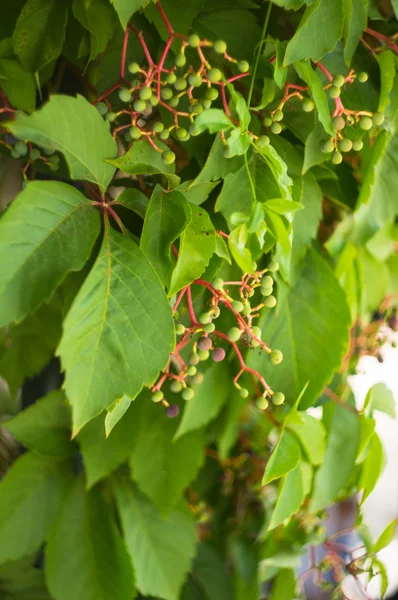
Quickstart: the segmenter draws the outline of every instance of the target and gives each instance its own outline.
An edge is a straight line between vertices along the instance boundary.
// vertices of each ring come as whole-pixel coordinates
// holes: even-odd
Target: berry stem
[[[173,313],[175,313],[181,301],[186,293],[187,289],[188,288],[183,288],[180,292],[173,307]]]
[[[150,67],[154,67],[156,65],[155,64],[151,56],[147,46],[143,37],[143,33],[135,27],[131,25],[130,27],[136,34],[141,45],[143,49],[147,60]]]
[[[170,36],[166,44],[160,59],[156,70],[158,71],[159,75],[158,74],[159,78],[157,85],[157,96],[160,101],[160,84],[161,72],[168,52],[170,48],[174,38],[173,35],[173,31],[171,28],[171,32],[169,31]],[[163,10],[158,3],[157,5],[162,14]]]
[[[126,58],[128,43],[130,33],[130,29],[131,28],[127,27],[124,36],[122,50],[120,68],[120,78],[124,80],[125,68]]]
[[[187,302],[191,323],[194,326],[198,326],[199,324],[197,321],[193,305],[191,290],[191,286],[187,286],[186,290],[187,298]]]
[[[169,36],[173,36],[174,32],[174,31],[162,7],[159,1],[158,3],[157,1],[156,5],[163,21],[166,27]]]
[[[231,83],[237,80],[241,79],[250,75],[250,73],[246,72],[247,73],[242,73],[231,77],[226,80],[227,83]]]
[[[316,62],[317,67],[322,71],[327,78],[329,82],[331,82],[333,81],[333,77],[331,74],[322,63],[318,62]]]

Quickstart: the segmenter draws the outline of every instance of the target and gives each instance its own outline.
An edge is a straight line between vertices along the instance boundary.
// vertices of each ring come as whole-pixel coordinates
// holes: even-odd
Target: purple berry
[[[168,406],[166,410],[166,413],[169,418],[174,418],[178,416],[179,412],[179,408],[177,405],[173,404],[172,404]]]
[[[202,351],[207,351],[211,349],[212,343],[211,339],[208,337],[202,336],[198,341],[197,345],[198,349]]]
[[[218,348],[214,349],[211,355],[212,360],[216,362],[220,362],[224,360],[226,353],[224,349],[222,348]]]

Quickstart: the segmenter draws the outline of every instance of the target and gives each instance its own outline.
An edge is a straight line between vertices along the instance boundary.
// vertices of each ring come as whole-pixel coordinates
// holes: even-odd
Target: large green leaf
[[[315,103],[318,113],[319,120],[322,124],[326,132],[331,136],[335,136],[335,131],[330,114],[328,102],[322,83],[317,74],[312,68],[310,62],[297,62],[294,66],[301,79],[306,82],[310,89],[312,97]]]
[[[215,549],[209,544],[201,543],[198,547],[197,553],[193,562],[191,570],[181,596],[181,600],[231,600],[234,596],[231,574],[225,561]]]
[[[333,502],[348,482],[353,472],[359,444],[360,436],[360,424],[358,416],[347,407],[343,407],[336,405],[328,438],[324,460],[315,476],[314,489],[311,505],[311,510],[315,512]]]
[[[139,591],[144,595],[154,596],[166,600],[174,600],[179,597],[179,593],[195,553],[196,541],[195,525],[192,517],[185,505],[181,504],[172,509],[167,517],[162,516],[144,495],[139,492],[127,478],[120,477],[115,480],[115,492],[125,540],[133,562]]]
[[[29,112],[34,111],[36,104],[36,86],[34,76],[23,67],[18,61],[11,58],[0,58],[0,78],[2,89],[6,95],[11,105],[16,108]]]
[[[367,456],[363,462],[358,485],[358,489],[363,492],[362,501],[363,503],[373,490],[383,470],[385,460],[383,448],[381,441],[378,435],[374,433],[370,442]]]
[[[319,0],[306,9],[301,21],[299,27],[287,46],[284,64],[288,65],[299,60],[311,58],[314,61],[318,61],[328,52],[332,51],[341,37],[343,32],[343,13],[341,0]]]
[[[73,0],[72,8],[74,16],[89,33],[89,40],[90,47],[89,60],[93,60],[101,53],[105,51],[112,36],[115,25],[115,14],[107,0],[95,0],[95,3],[91,0]]]
[[[309,383],[301,402],[301,407],[306,408],[315,402],[333,373],[339,366],[348,346],[351,317],[344,293],[328,264],[314,251],[309,251],[297,275],[297,282],[292,288],[281,288],[279,303],[279,308],[275,311],[264,310],[259,323],[264,334],[264,338],[271,347],[281,349],[284,355],[284,361],[275,368],[257,354],[250,354],[249,365],[260,370],[273,389],[282,391],[292,403],[295,400],[307,382]]]
[[[297,512],[305,499],[306,493],[304,478],[305,474],[303,465],[303,461],[300,460],[296,467],[285,476],[281,482],[277,500],[273,511],[268,529],[274,529],[288,519]]]
[[[0,326],[16,321],[21,321],[24,316],[36,310],[41,303],[49,298],[65,277],[68,271],[81,269],[90,255],[94,243],[99,231],[99,215],[81,193],[71,186],[60,182],[36,181],[29,184],[12,203],[0,221],[0,269],[1,273],[0,292]]]
[[[150,398],[145,397],[135,401],[142,403],[139,419],[137,426],[133,450],[130,461],[132,476],[141,490],[149,497],[161,512],[167,513],[180,498],[185,488],[194,478],[204,459],[205,438],[203,430],[188,433],[172,443],[178,424],[175,419],[169,419],[164,409],[153,403]]]
[[[364,410],[368,412],[372,415],[374,410],[388,414],[392,419],[396,418],[395,400],[392,391],[383,383],[378,383],[370,388],[367,394],[364,405]]]
[[[344,22],[343,31],[345,47],[344,48],[344,58],[347,64],[350,64],[365,28],[367,27],[368,9],[369,0],[342,0],[343,18]]]
[[[71,478],[71,466],[69,461],[54,461],[53,459],[35,454],[26,453],[18,459],[8,471],[0,484],[0,563],[19,558],[37,550],[46,538],[60,507]]]
[[[396,75],[395,55],[389,49],[376,55],[377,61],[379,65],[380,73],[380,93],[378,109],[379,112],[384,112],[390,103],[390,94],[393,88]]]
[[[53,60],[57,59],[61,52],[65,36],[65,30],[68,14],[66,5],[63,0],[28,0],[18,18],[13,34],[13,45],[15,54],[26,69],[35,74]]]
[[[152,194],[146,214],[140,242],[140,247],[151,263],[158,275],[163,285],[168,285],[172,268],[171,249],[171,244],[180,236],[190,223],[191,219],[191,209],[185,197],[181,192],[173,191],[168,193],[159,186],[156,187]]]
[[[75,97],[60,95],[53,95],[45,106],[30,116],[25,116],[7,124],[10,131],[19,138],[29,140],[43,147],[60,151],[64,154],[70,170],[71,178],[89,181],[98,185],[103,192],[107,189],[116,169],[104,160],[114,158],[117,153],[117,146],[109,131],[109,124],[104,120],[96,109],[82,96]]]
[[[319,465],[322,463],[325,451],[325,442],[326,432],[322,422],[311,415],[304,412],[299,412],[300,420],[295,420],[291,419],[291,421],[287,415],[286,422],[287,427],[294,432],[299,439],[310,462],[314,465]]]
[[[51,600],[45,584],[44,572],[33,564],[33,557],[27,557],[20,560],[10,562],[0,566],[0,588],[2,595],[2,600]]]
[[[165,293],[155,272],[142,251],[128,238],[110,228],[105,236],[98,258],[78,294],[64,323],[64,334],[58,350],[66,374],[65,383],[66,392],[72,404],[74,435],[90,420],[112,405],[116,399],[126,395],[133,399],[141,390],[143,386],[152,384],[161,369],[165,367],[174,344],[174,328],[171,311]]]
[[[85,493],[83,478],[79,478],[72,485],[48,540],[45,568],[48,587],[55,600],[66,600],[82,598],[86,600],[130,600],[134,595],[134,580],[131,562],[112,516],[112,511],[98,488]]]
[[[294,266],[302,260],[309,246],[316,237],[319,225],[322,215],[322,192],[313,175],[309,173],[302,176],[302,181],[303,185],[302,192],[302,198],[303,210],[295,212],[293,223],[292,259],[292,266]]]
[[[146,6],[151,0],[111,0],[118,15],[121,23],[124,29],[126,29],[129,20],[132,15],[141,8]]]
[[[291,471],[297,467],[301,458],[301,452],[299,444],[293,434],[287,430],[283,430],[266,466],[262,481],[262,485],[266,485],[271,482],[281,477],[286,475]]]
[[[191,205],[192,219],[188,226],[181,235],[177,263],[172,273],[169,294],[171,296],[201,276],[204,272],[216,248],[216,232],[208,214],[201,206]]]

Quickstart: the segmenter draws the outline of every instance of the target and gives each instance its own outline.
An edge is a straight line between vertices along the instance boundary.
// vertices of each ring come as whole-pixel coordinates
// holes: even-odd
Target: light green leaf
[[[364,458],[366,458],[368,449],[368,445],[374,433],[375,429],[376,422],[373,418],[365,416],[364,414],[359,414],[360,426],[360,438],[356,462],[357,464],[363,462]]]
[[[248,133],[242,133],[240,127],[235,127],[231,132],[227,138],[226,142],[228,150],[228,158],[232,157],[245,154],[250,146],[251,139]]]
[[[324,460],[315,476],[314,491],[310,509],[315,512],[333,502],[348,482],[353,472],[359,444],[360,436],[360,427],[358,415],[343,407],[336,405],[328,438]]]
[[[168,165],[163,162],[161,152],[156,151],[146,139],[134,143],[126,153],[122,157],[106,161],[129,175],[148,174],[163,174],[166,178],[170,187],[176,187],[180,181],[179,177],[175,175],[175,163]],[[157,142],[158,147],[163,151],[168,150],[167,146],[160,142]]]
[[[320,121],[317,121],[311,132],[307,137],[305,141],[304,156],[304,161],[302,171],[303,174],[307,173],[312,167],[323,163],[329,159],[329,155],[321,151],[321,142],[322,138],[325,134],[324,128]]]
[[[19,15],[13,34],[13,45],[15,54],[26,69],[32,73],[38,72],[53,60],[57,59],[60,55],[65,38],[65,30],[68,16],[67,7],[62,0],[28,0]]]
[[[296,62],[294,66],[300,78],[307,83],[310,89],[311,95],[315,103],[318,113],[319,120],[328,134],[334,137],[335,135],[335,130],[332,121],[329,109],[328,102],[322,83],[317,74],[312,68],[310,62]]]
[[[169,419],[164,411],[151,401],[150,397],[145,397],[141,400],[136,400],[142,404],[136,431],[134,446],[130,461],[132,476],[138,486],[150,499],[162,513],[167,513],[179,501],[184,490],[195,477],[204,460],[204,451],[206,441],[203,430],[194,431],[180,437],[172,443],[178,424],[175,419]]]
[[[287,68],[283,66],[283,62],[285,50],[285,45],[280,42],[277,38],[275,41],[276,59],[274,63],[274,80],[280,89],[283,89],[286,81],[287,73]]]
[[[220,433],[217,440],[218,449],[219,451],[221,460],[224,460],[228,457],[231,450],[238,438],[240,427],[240,419],[248,403],[247,399],[241,397],[237,389],[234,389],[231,394],[224,412],[222,416],[222,424]]]
[[[271,520],[269,525],[268,530],[274,529],[288,519],[298,511],[305,498],[305,492],[303,482],[303,477],[301,465],[302,461],[299,461],[296,467],[287,474],[281,482],[276,504],[271,516]]]
[[[231,95],[232,100],[234,105],[234,109],[238,117],[241,130],[246,132],[251,120],[251,114],[246,102],[245,98],[240,93],[236,91],[233,85],[227,83],[227,87]]]
[[[344,58],[347,65],[349,66],[353,57],[362,35],[367,26],[368,8],[369,0],[342,0],[343,20],[343,34],[345,46],[344,49]]]
[[[71,464],[67,461],[55,461],[49,457],[40,456],[36,454],[25,453],[9,469],[0,484],[0,564],[10,560],[15,560],[37,550],[45,540],[61,505],[72,477]]]
[[[373,490],[384,468],[384,453],[382,444],[378,435],[374,433],[371,440],[368,453],[366,458],[363,462],[358,485],[358,490],[363,490],[363,494],[361,502],[363,503]]]
[[[89,31],[90,45],[90,50],[89,61],[94,60],[100,54],[105,51],[112,37],[115,26],[115,14],[107,0],[95,0],[95,3],[91,0],[73,0],[72,8],[74,16],[85,29]]]
[[[99,216],[85,197],[72,186],[60,182],[50,181],[36,181],[29,184],[12,203],[0,221],[0,270],[2,274],[0,286],[0,326],[16,321],[21,321],[26,315],[35,311],[41,303],[49,298],[65,277],[68,271],[78,270],[83,267],[90,254],[99,230]]]
[[[118,15],[123,28],[126,29],[128,22],[133,14],[139,10],[140,8],[144,8],[151,0],[111,0]]]
[[[371,387],[367,394],[364,406],[364,410],[371,415],[375,410],[386,414],[393,418],[396,418],[395,401],[392,393],[390,389],[388,389],[384,383],[378,383]]]
[[[296,590],[297,584],[296,577],[295,573],[293,569],[281,569],[278,573],[273,583],[272,588],[271,594],[269,600],[294,600],[296,597]]]
[[[376,553],[379,552],[390,544],[394,540],[396,533],[398,523],[398,519],[394,519],[384,530],[379,537],[371,549],[372,553]]]
[[[299,60],[311,58],[315,62],[320,60],[326,53],[332,51],[341,37],[343,32],[343,13],[341,0],[335,0],[331,3],[330,0],[319,0],[306,9],[298,29],[287,45],[284,64],[289,65]]]
[[[293,182],[287,172],[287,165],[272,145],[269,144],[260,150],[259,154],[265,161],[269,167],[279,188],[281,198],[290,200],[292,199],[291,188]]]
[[[139,492],[131,482],[126,478],[119,477],[114,484],[115,492],[123,531],[126,543],[134,565],[138,589],[144,595],[155,596],[165,600],[174,600],[179,597],[179,593],[189,568],[196,549],[196,534],[194,520],[184,504],[177,505],[166,518],[161,515],[144,495]]]
[[[292,403],[309,380],[309,384],[301,401],[301,408],[305,409],[316,401],[328,381],[339,366],[348,346],[351,317],[344,293],[330,267],[321,256],[314,251],[309,251],[296,274],[297,279],[295,285],[288,287],[279,286],[279,308],[273,311],[264,309],[258,324],[264,333],[270,347],[280,349],[284,355],[284,361],[276,369],[262,356],[252,353],[249,359],[250,366],[259,370],[273,389],[282,391]]]
[[[105,434],[107,438],[115,426],[125,414],[131,404],[131,400],[128,396],[123,396],[122,398],[117,400],[114,404],[107,412],[105,419]]]
[[[379,99],[378,112],[384,112],[390,103],[390,92],[392,91],[394,84],[394,80],[396,76],[396,72],[395,57],[392,51],[386,50],[376,55],[376,59],[379,65],[380,73],[380,95]]]
[[[181,183],[174,191],[182,191],[188,202],[192,204],[199,205],[203,204],[207,199],[211,191],[218,185],[219,181],[205,181],[195,186],[193,180],[189,180]]]
[[[85,493],[83,479],[79,478],[74,482],[53,528],[47,545],[45,567],[47,584],[51,594],[57,600],[66,600],[82,598],[86,600],[128,600],[135,595],[133,570],[129,557],[112,516],[112,511],[98,488]]]
[[[185,406],[182,418],[176,433],[174,439],[177,440],[187,433],[201,428],[206,425],[218,415],[222,407],[228,398],[229,394],[230,373],[228,367],[223,364],[214,363],[205,373],[203,382],[199,385],[195,387],[195,395]]]
[[[229,264],[233,264],[232,263],[231,257],[227,245],[224,238],[219,235],[217,235],[216,240],[216,248],[215,252],[220,258],[224,258]]]
[[[232,256],[243,272],[253,272],[253,261],[250,250],[246,246],[248,239],[248,230],[246,224],[241,224],[229,234],[228,241],[228,245]]]
[[[304,412],[298,412],[301,418],[301,422],[291,422],[288,415],[285,422],[287,427],[294,432],[297,437],[298,437],[309,460],[314,465],[318,465],[322,464],[325,451],[325,445],[326,431],[321,421],[310,415]]]
[[[117,145],[109,130],[109,124],[105,122],[97,110],[82,96],[75,97],[60,95],[54,95],[41,109],[30,116],[25,116],[7,124],[9,130],[20,139],[28,140],[49,149],[57,150],[63,153],[70,169],[71,178],[89,181],[98,185],[103,192],[107,189],[116,169],[104,160],[115,157],[117,153]]]
[[[303,209],[304,208],[303,204],[289,200],[287,200],[276,198],[278,199],[272,199],[265,202],[264,207],[266,210],[270,210],[280,215],[281,215]]]
[[[376,259],[364,248],[360,248],[357,259],[358,268],[360,272],[361,300],[361,314],[365,317],[379,307],[386,293],[389,280],[388,270],[386,265],[382,262]]]
[[[117,203],[134,212],[139,215],[143,219],[145,219],[145,215],[149,204],[149,199],[142,192],[135,188],[126,188],[117,198]]]
[[[309,173],[302,177],[303,186],[302,197],[303,210],[295,213],[293,221],[292,258],[292,265],[295,266],[304,256],[311,243],[316,237],[318,231],[319,223],[322,217],[322,192],[313,175]]]
[[[61,456],[72,454],[76,452],[76,446],[70,441],[71,431],[71,420],[70,411],[65,396],[61,391],[57,390],[38,400],[9,421],[5,423],[5,427],[25,446],[30,450],[34,450],[44,455]]]
[[[36,102],[36,85],[34,77],[30,72],[26,71],[22,65],[18,61],[11,58],[0,58],[0,79],[2,88],[11,105],[16,108],[24,111],[31,112],[35,110]]]
[[[367,242],[366,245],[367,250],[371,253],[374,258],[384,263],[394,252],[395,244],[398,243],[398,225],[393,221],[385,223]]]
[[[205,110],[195,118],[195,127],[199,132],[203,132],[207,129],[210,133],[215,133],[219,131],[224,131],[229,129],[233,127],[233,123],[227,116],[223,110],[219,109],[214,109],[210,108]]]
[[[146,257],[132,241],[109,227],[98,257],[91,271],[80,290],[64,323],[64,334],[57,352],[61,358],[63,368],[66,372],[65,383],[66,392],[72,404],[74,435],[91,419],[112,406],[115,401],[125,395],[133,399],[141,390],[144,385],[151,385],[162,368],[166,365],[174,343],[174,329],[171,312],[166,296],[158,278]]]
[[[182,192],[174,191],[168,193],[159,186],[156,186],[152,194],[146,214],[140,242],[140,247],[151,263],[163,285],[168,285],[172,269],[171,248],[171,244],[183,233],[190,223],[192,214],[190,206]]]
[[[283,430],[266,466],[262,481],[262,485],[266,485],[275,480],[284,476],[297,467],[301,457],[301,452],[299,444],[293,434],[286,430]]]
[[[172,273],[169,294],[171,296],[201,276],[205,270],[216,247],[216,232],[208,214],[202,207],[191,205],[192,219],[190,223],[181,236],[177,263]]]

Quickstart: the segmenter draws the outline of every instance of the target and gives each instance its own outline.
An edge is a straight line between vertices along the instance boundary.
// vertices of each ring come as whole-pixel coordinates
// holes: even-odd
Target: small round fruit
[[[156,390],[152,395],[152,401],[156,403],[160,402],[164,397],[163,392],[160,390]]]
[[[277,272],[279,269],[279,264],[277,261],[273,260],[272,260],[267,267],[270,272]]]
[[[142,136],[142,132],[137,126],[133,126],[129,129],[129,133],[132,139],[138,139]]]
[[[275,349],[269,354],[269,358],[272,364],[276,365],[280,364],[283,360],[283,353],[279,350]]]
[[[175,59],[175,65],[178,67],[183,67],[186,63],[186,58],[184,54],[181,53],[177,55]]]
[[[200,135],[201,132],[200,131],[193,122],[189,126],[189,134],[194,137]]]
[[[351,140],[347,138],[343,138],[339,143],[339,149],[343,152],[349,152],[352,148],[353,145]]]
[[[122,102],[127,103],[131,102],[132,98],[132,94],[131,94],[130,90],[126,89],[127,88],[122,88],[118,93],[119,97]]]
[[[332,122],[335,130],[338,131],[342,130],[344,128],[346,123],[345,122],[344,118],[341,116],[337,116],[333,118]]]
[[[176,156],[175,155],[171,150],[167,150],[163,152],[162,153],[162,158],[163,162],[167,165],[174,163],[175,161]]]
[[[200,37],[196,34],[191,34],[188,38],[188,43],[191,47],[196,48],[200,45]]]
[[[269,145],[270,143],[270,139],[268,136],[264,135],[262,135],[256,140],[255,145],[258,147],[256,148],[262,149]]]
[[[196,384],[194,385],[199,385],[203,382],[204,378],[204,376],[202,372],[197,372],[192,378],[192,383]]]
[[[161,89],[160,96],[161,94],[162,99],[167,100],[168,100],[173,96],[173,92],[171,88],[165,87]]]
[[[152,89],[148,86],[143,86],[139,91],[139,97],[143,100],[148,100],[151,98],[152,94]]]
[[[257,338],[261,340],[262,330],[257,326],[253,326],[251,329],[253,335]]]
[[[358,72],[357,78],[360,83],[365,83],[368,79],[368,74],[365,72],[360,72],[359,74]]]
[[[187,86],[187,80],[183,77],[178,77],[174,83],[174,86],[176,90],[181,91],[185,90]]]
[[[205,99],[212,101],[216,100],[218,98],[219,94],[218,90],[212,87],[208,88],[207,88],[204,95],[205,97]]]
[[[371,118],[366,116],[363,117],[362,116],[359,122],[359,126],[362,130],[367,131],[371,129],[373,125],[373,122]]]
[[[188,77],[188,82],[190,86],[194,87],[198,87],[201,85],[202,85],[203,80],[201,76],[197,74],[191,73]]]
[[[282,126],[277,122],[273,122],[271,126],[271,131],[275,134],[277,135],[281,133],[282,129]]]
[[[168,139],[170,135],[170,133],[168,129],[163,129],[159,134],[159,138],[164,141]]]
[[[213,317],[212,313],[208,312],[204,312],[206,313],[202,313],[199,317],[199,322],[202,324],[207,324],[211,323]]]
[[[152,95],[150,99],[149,100],[149,104],[153,107],[157,106],[159,103],[159,99],[156,95]]]
[[[273,121],[271,117],[265,117],[263,120],[263,125],[266,127],[270,127],[272,125]]]
[[[197,371],[197,370],[196,366],[192,365],[190,367],[189,365],[187,372],[190,377],[196,375]]]
[[[302,107],[304,112],[308,112],[308,113],[313,111],[315,107],[315,105],[312,99],[308,98],[307,98],[303,100]]]
[[[195,114],[201,114],[203,111],[204,110],[202,104],[200,104],[199,102],[191,106],[191,112]]]
[[[269,404],[268,400],[262,396],[256,400],[256,405],[260,410],[265,410],[268,408]]]
[[[185,333],[186,329],[184,325],[180,323],[178,323],[175,327],[176,334],[179,335],[183,335]]]
[[[336,165],[341,164],[342,160],[343,162],[343,157],[341,153],[338,151],[334,151],[332,155],[331,160],[332,164]]]
[[[272,295],[271,295],[264,299],[264,305],[269,308],[272,308],[276,306],[277,302],[276,298]]]
[[[228,331],[227,336],[230,341],[235,342],[239,340],[242,334],[242,330],[236,327],[233,327]]]
[[[283,120],[284,115],[282,111],[283,110],[278,110],[274,113],[273,117],[274,121],[279,122]]]
[[[146,107],[146,103],[144,100],[138,99],[136,100],[135,100],[133,104],[134,110],[138,112],[142,112],[144,111]]]
[[[176,74],[173,72],[172,72],[168,74],[166,78],[167,83],[171,85],[174,84],[177,78]]]
[[[339,88],[343,86],[345,82],[345,79],[343,75],[339,74],[333,78],[333,86],[337,87]]]
[[[205,98],[202,98],[200,101],[201,106],[202,104],[203,109],[207,109],[211,107],[211,101]]]
[[[200,361],[199,357],[198,357],[197,353],[193,353],[189,356],[188,361],[188,363],[191,365],[197,365]]]
[[[249,67],[250,67],[248,62],[244,60],[242,60],[237,63],[237,67],[238,69],[241,73],[245,73],[249,71]]]
[[[331,98],[335,99],[339,97],[341,92],[340,88],[338,87],[333,86],[328,89],[328,96]]]
[[[154,123],[152,128],[154,132],[158,133],[162,132],[164,128],[164,124],[162,122],[158,121]]]
[[[358,151],[362,150],[363,146],[363,144],[362,140],[358,139],[354,139],[356,140],[353,140],[353,150]]]
[[[166,410],[166,413],[169,418],[173,418],[177,417],[180,411],[179,407],[177,405],[173,404],[172,404],[168,406]]]
[[[181,395],[184,400],[188,401],[192,399],[193,398],[195,394],[193,389],[191,388],[186,388],[182,391]]]
[[[211,314],[213,318],[217,319],[220,315],[221,312],[219,307],[217,305],[214,309],[213,307]]]
[[[226,52],[227,48],[227,44],[222,40],[218,40],[214,42],[213,47],[216,53],[223,54]]]
[[[182,384],[181,382],[177,380],[173,380],[170,385],[170,391],[174,393],[179,393],[183,388]]]
[[[242,313],[243,316],[248,316],[250,314],[251,310],[251,306],[249,302],[247,302],[244,306]]]
[[[206,351],[198,350],[197,355],[198,353],[199,360],[202,361],[208,360],[210,356],[210,352],[208,351]]]
[[[198,349],[202,351],[209,351],[212,346],[212,342],[210,338],[205,336],[203,337],[202,337],[198,340],[197,345]]]
[[[223,289],[224,281],[221,277],[216,277],[212,282],[212,287],[217,290],[219,290]]]
[[[273,394],[272,398],[272,402],[275,406],[279,406],[283,404],[285,400],[285,395],[281,392],[277,392]]]
[[[212,323],[207,324],[203,325],[203,331],[207,333],[211,333],[215,331],[215,325]]]
[[[222,348],[216,348],[212,351],[211,356],[212,360],[216,362],[220,362],[224,360],[226,353],[224,349]]]
[[[138,63],[136,62],[131,62],[128,66],[128,71],[133,74],[140,72],[140,67]]]
[[[185,139],[187,134],[188,133],[186,129],[182,127],[180,127],[176,129],[176,133],[177,137],[181,140]]]
[[[110,111],[112,112],[108,112],[105,117],[108,122],[113,122],[116,118],[117,115],[114,112]]]
[[[373,123],[377,126],[381,126],[383,123],[385,119],[384,114],[380,113],[375,113],[372,118]]]
[[[322,143],[321,148],[322,152],[325,153],[329,153],[333,151],[334,149],[334,143],[332,139],[330,139]]]
[[[10,154],[12,158],[16,159],[20,158],[20,154],[18,152],[15,148],[13,148],[10,153]]]
[[[18,141],[17,141],[14,148],[18,153],[21,156],[25,156],[28,152],[28,147],[26,143],[24,141],[20,140]]]
[[[32,160],[36,160],[40,158],[41,154],[39,149],[35,149],[35,148],[30,151],[30,157]]]
[[[222,78],[222,72],[217,68],[211,68],[207,73],[207,78],[211,83],[215,83],[219,82]]]
[[[273,278],[269,275],[265,275],[261,280],[261,286],[265,287],[269,287],[274,285],[274,282]]]
[[[244,310],[244,306],[242,302],[237,300],[232,302],[232,308],[235,312],[240,313]]]
[[[98,102],[100,103],[96,104],[96,108],[101,115],[104,116],[108,111],[108,107],[106,103],[104,102]]]
[[[239,391],[240,396],[243,398],[247,398],[249,394],[249,391],[245,388],[241,388]]]

